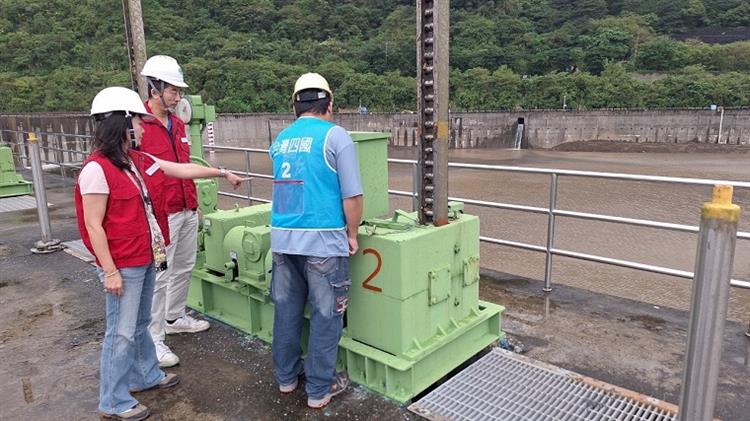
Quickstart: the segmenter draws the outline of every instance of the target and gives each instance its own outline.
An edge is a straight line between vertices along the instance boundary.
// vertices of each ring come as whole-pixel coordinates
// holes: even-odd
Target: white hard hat
[[[326,79],[318,73],[306,73],[298,78],[295,84],[293,96],[293,100],[298,100],[297,93],[304,90],[311,89],[318,89],[327,92],[330,97],[333,96],[332,92]]]
[[[164,55],[156,55],[147,60],[140,74],[143,76],[157,79],[165,82],[171,85],[182,88],[187,88],[188,86],[184,81],[183,72],[177,61],[172,57]]]
[[[136,114],[148,116],[152,116],[152,114],[148,113],[141,99],[137,93],[130,89],[122,87],[107,87],[99,92],[94,98],[92,102],[90,115],[105,114],[110,112],[121,111],[132,114]]]

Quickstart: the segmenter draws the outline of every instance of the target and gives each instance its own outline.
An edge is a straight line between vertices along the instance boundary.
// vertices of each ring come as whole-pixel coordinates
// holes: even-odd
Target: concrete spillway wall
[[[519,118],[524,119],[523,147],[528,148],[551,148],[566,142],[599,140],[612,141],[685,143],[691,142],[716,143],[719,135],[720,113],[706,109],[667,109],[663,110],[609,110],[575,111],[549,110],[485,112],[457,112],[451,114],[451,147],[458,148],[513,147]],[[290,114],[220,114],[215,125],[216,144],[267,148],[270,139],[295,118]],[[347,129],[355,131],[387,131],[392,134],[391,141],[392,146],[414,146],[417,141],[417,115],[402,113],[379,113],[370,115],[336,114],[335,121]],[[32,114],[0,114],[0,130],[35,130],[45,132],[75,134],[90,134],[92,129],[91,119],[83,113],[36,113]],[[725,110],[720,143],[737,144],[750,144],[750,109],[732,109]],[[15,136],[6,132],[0,132],[3,142],[16,143]]]
[[[701,143],[717,143],[721,113],[709,110],[686,109],[682,110],[611,110],[577,111],[463,112],[451,113],[451,147],[459,148],[510,147],[514,144],[518,120],[522,118],[525,123],[523,146],[529,148],[551,148],[566,142],[600,140],[636,142]],[[220,114],[215,126],[216,140],[222,144],[252,144],[256,147],[266,147],[271,139],[295,118],[290,114]],[[391,145],[396,146],[415,146],[417,139],[417,118],[416,114],[384,113],[367,115],[349,114],[339,114],[335,116],[336,122],[348,130],[361,131],[387,131],[391,133]],[[721,142],[731,144],[750,144],[750,109],[725,110],[722,128]]]

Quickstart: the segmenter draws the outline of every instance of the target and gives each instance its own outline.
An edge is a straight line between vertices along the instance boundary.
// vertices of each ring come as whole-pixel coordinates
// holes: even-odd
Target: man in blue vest
[[[309,408],[322,408],[347,388],[348,380],[346,373],[335,373],[338,347],[351,284],[348,257],[358,251],[357,233],[362,214],[363,196],[354,144],[345,129],[331,122],[333,99],[332,92],[326,80],[318,74],[308,72],[297,80],[293,95],[293,104],[297,120],[279,134],[271,146],[269,153],[273,162],[274,181],[273,188],[271,247],[273,254],[273,275],[270,295],[275,305],[272,349],[276,378],[281,393],[291,393],[297,388],[300,376],[305,374]],[[306,361],[302,359],[301,340],[304,308],[308,300],[311,306],[309,341]]]

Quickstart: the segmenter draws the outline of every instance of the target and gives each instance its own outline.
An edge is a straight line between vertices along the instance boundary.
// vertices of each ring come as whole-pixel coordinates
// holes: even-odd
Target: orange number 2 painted
[[[364,255],[370,254],[374,255],[377,260],[376,268],[374,270],[363,282],[362,285],[365,289],[368,289],[378,293],[382,292],[382,288],[368,284],[379,274],[382,266],[382,258],[378,251],[372,248],[368,248],[363,250]]]

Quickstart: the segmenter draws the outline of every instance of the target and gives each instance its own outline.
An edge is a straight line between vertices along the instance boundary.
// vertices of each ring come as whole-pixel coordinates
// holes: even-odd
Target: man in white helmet
[[[293,107],[298,119],[277,136],[270,149],[274,174],[271,243],[273,266],[271,297],[275,305],[272,350],[276,378],[281,393],[291,393],[297,388],[300,376],[305,374],[309,408],[322,408],[347,388],[348,379],[345,373],[335,374],[337,352],[343,326],[343,318],[348,302],[348,291],[351,284],[348,257],[358,251],[357,233],[362,214],[363,194],[354,143],[346,131],[332,122],[333,94],[327,82],[320,74],[308,73],[297,79],[293,95]],[[303,362],[300,344],[305,304],[309,301],[311,309],[310,330],[307,357]]]
[[[194,333],[204,331],[210,327],[207,321],[195,319],[185,313],[191,273],[196,260],[198,220],[197,210],[198,206],[196,188],[192,180],[184,180],[167,177],[164,186],[170,233],[172,242],[167,249],[168,270],[157,274],[154,292],[149,330],[156,348],[157,357],[161,367],[170,367],[179,363],[179,359],[164,342],[165,334],[182,333]],[[143,135],[140,150],[163,160],[181,163],[190,162],[190,141],[183,121],[172,113],[182,96],[182,89],[189,86],[184,82],[182,69],[174,58],[162,54],[148,58],[141,73],[147,80],[150,95],[144,106],[157,118],[142,121]]]

